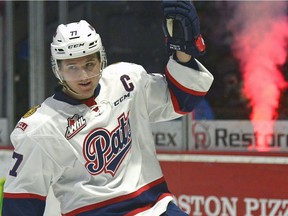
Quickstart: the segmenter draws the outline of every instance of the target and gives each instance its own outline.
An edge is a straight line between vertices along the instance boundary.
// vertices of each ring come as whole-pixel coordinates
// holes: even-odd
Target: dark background
[[[108,64],[120,61],[126,61],[141,64],[149,72],[163,72],[168,56],[165,48],[162,29],[162,22],[161,1],[69,1],[69,15],[68,22],[78,21],[85,18],[96,30],[100,34],[107,53]],[[214,114],[215,119],[249,119],[250,109],[247,99],[242,95],[241,91],[242,79],[237,60],[233,56],[231,49],[232,37],[231,33],[225,26],[234,12],[226,1],[195,1],[194,4],[197,9],[201,26],[201,32],[205,40],[207,47],[206,55],[198,58],[214,76],[215,80],[206,98]],[[29,55],[28,44],[28,4],[25,0],[14,3],[15,19],[15,67],[16,97],[17,101],[16,112],[16,120],[20,118],[28,109],[28,59]],[[57,81],[52,72],[50,64],[50,45],[54,32],[58,25],[58,2],[54,1],[47,1],[45,4],[45,45],[46,53],[45,72],[46,76],[45,95],[48,96],[52,95]],[[282,95],[279,110],[279,119],[287,119],[287,90]],[[283,74],[287,77],[287,63],[283,68]]]

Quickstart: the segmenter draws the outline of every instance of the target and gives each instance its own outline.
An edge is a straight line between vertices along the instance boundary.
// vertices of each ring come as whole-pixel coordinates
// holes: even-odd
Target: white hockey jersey
[[[149,74],[139,65],[128,63],[119,63],[108,66],[103,72],[100,82],[95,91],[95,97],[85,101],[80,101],[70,98],[58,89],[53,96],[48,98],[40,105],[32,109],[21,118],[11,135],[11,140],[15,149],[11,165],[4,188],[3,216],[17,215],[34,216],[43,215],[47,193],[51,185],[56,198],[60,201],[62,216],[84,215],[159,215],[165,212],[168,203],[174,199],[168,189],[159,164],[156,157],[156,152],[150,127],[150,123],[173,119],[191,111],[207,92],[213,82],[213,76],[197,60],[198,70],[181,65],[171,58],[166,66],[166,76],[158,74]]]

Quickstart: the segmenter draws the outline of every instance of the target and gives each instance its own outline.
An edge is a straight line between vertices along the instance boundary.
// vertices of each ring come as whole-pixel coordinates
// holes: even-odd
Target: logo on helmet
[[[82,47],[86,44],[85,43],[82,43],[78,44],[70,45],[69,44],[68,49],[73,49]]]

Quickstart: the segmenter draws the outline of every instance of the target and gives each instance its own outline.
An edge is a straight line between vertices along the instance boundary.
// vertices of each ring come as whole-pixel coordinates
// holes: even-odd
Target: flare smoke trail
[[[287,84],[279,68],[279,67],[285,63],[287,56],[288,20],[286,15],[287,1],[262,1],[252,2],[229,2],[235,11],[233,19],[229,22],[228,27],[232,32],[233,36],[233,54],[239,60],[243,81],[243,93],[248,98],[252,111],[250,116],[256,136],[256,144],[258,150],[265,150],[269,144],[269,140],[274,130],[274,121],[277,117],[277,113],[281,92],[286,88]]]

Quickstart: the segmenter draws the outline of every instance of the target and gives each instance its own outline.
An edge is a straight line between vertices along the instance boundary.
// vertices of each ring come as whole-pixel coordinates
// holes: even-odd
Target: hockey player
[[[204,54],[205,46],[200,34],[198,18],[194,7],[191,3],[167,1],[162,5],[165,19],[163,26],[168,50],[172,52],[164,76],[157,74],[148,74],[143,67],[135,64],[120,62],[106,67],[106,56],[99,34],[85,20],[65,25],[59,25],[51,43],[52,65],[53,71],[61,85],[55,89],[55,94],[25,114],[19,121],[11,135],[14,150],[12,163],[4,187],[3,216],[43,216],[48,191],[51,186],[55,196],[60,203],[62,215],[67,216],[79,215],[84,216],[137,215],[156,216],[163,215],[176,216],[187,215],[173,203],[173,197],[168,189],[158,161],[149,123],[174,119],[192,111],[209,89],[213,81],[213,76],[194,57]],[[184,34],[176,37],[176,23]]]

